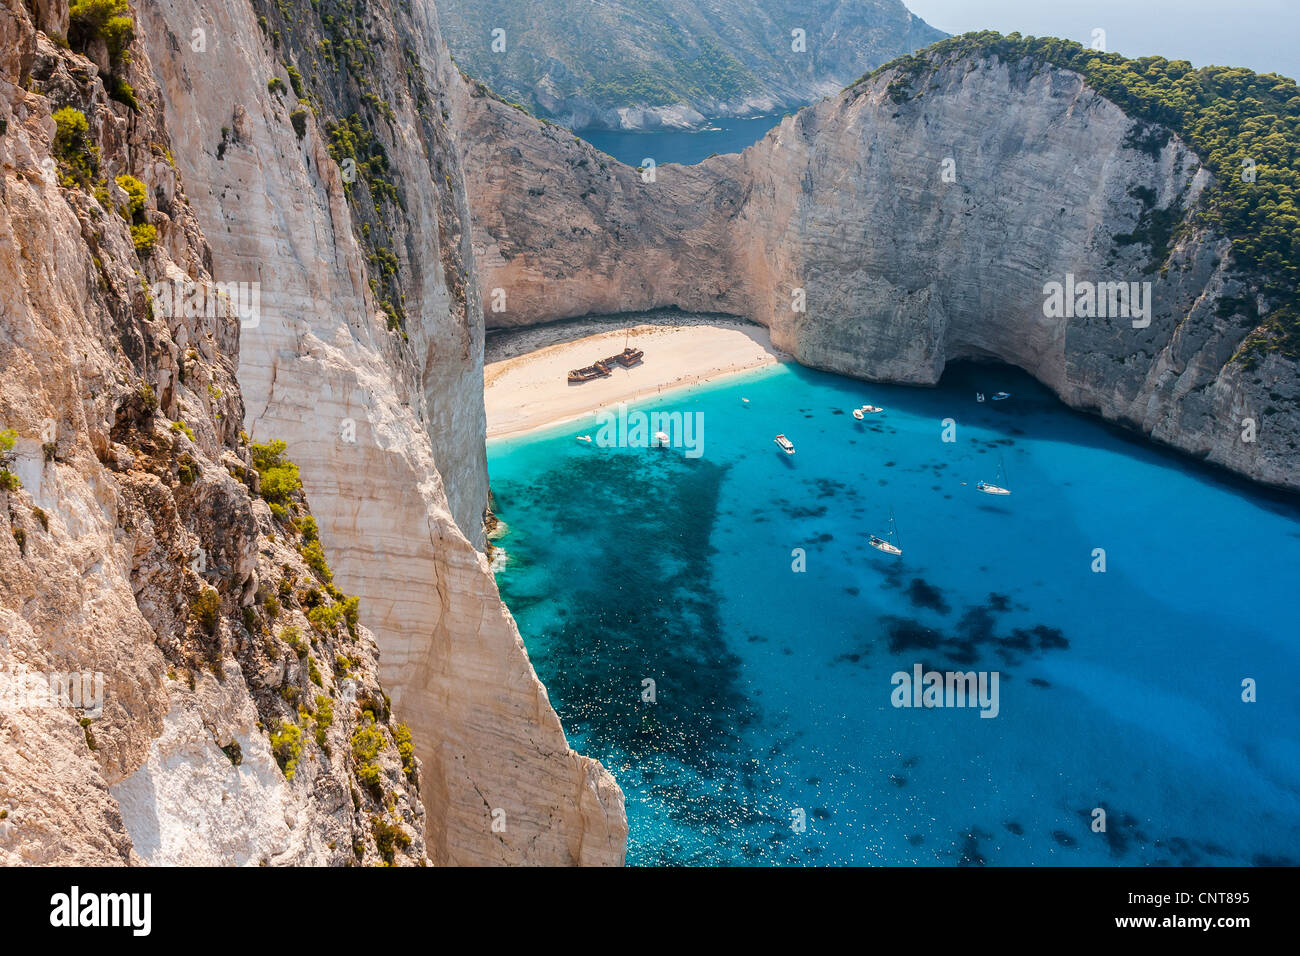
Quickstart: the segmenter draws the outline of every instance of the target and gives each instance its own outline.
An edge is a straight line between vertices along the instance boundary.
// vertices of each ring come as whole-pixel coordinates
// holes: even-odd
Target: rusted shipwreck
[[[568,371],[568,383],[580,383],[608,376],[612,373],[612,366],[618,365],[624,368],[629,368],[640,363],[644,356],[643,350],[630,347],[625,347],[621,353],[597,361],[590,366]]]

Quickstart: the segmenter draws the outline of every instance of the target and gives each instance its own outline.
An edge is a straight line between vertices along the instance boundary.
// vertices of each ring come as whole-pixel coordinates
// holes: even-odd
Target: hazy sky
[[[1094,27],[1106,30],[1107,49],[1129,56],[1159,55],[1190,60],[1194,65],[1221,64],[1247,67],[1260,72],[1277,72],[1293,78],[1300,77],[1300,0],[1069,0],[902,0],[907,7],[937,28],[953,34],[982,29],[1069,38],[1089,45]]]

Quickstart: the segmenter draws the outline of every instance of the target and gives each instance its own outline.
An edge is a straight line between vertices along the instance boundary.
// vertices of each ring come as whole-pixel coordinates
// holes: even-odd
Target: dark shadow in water
[[[621,453],[578,457],[530,482],[509,484],[496,490],[499,513],[508,516],[511,499],[525,498],[556,521],[550,534],[562,538],[567,553],[577,545],[585,567],[575,568],[563,599],[573,613],[527,635],[535,665],[565,726],[582,733],[585,751],[630,763],[661,809],[682,823],[710,835],[718,845],[705,856],[679,857],[672,847],[654,847],[660,863],[725,863],[750,826],[762,824],[766,831],[786,825],[769,796],[781,788],[771,778],[776,762],[756,760],[752,742],[741,739],[761,721],[758,705],[742,688],[739,658],[728,650],[718,618],[719,599],[712,585],[710,544],[725,468],[705,461]],[[502,578],[502,598],[516,613],[545,599],[519,593],[508,574]],[[654,703],[642,700],[646,679],[654,681]],[[773,746],[773,756],[792,741]]]

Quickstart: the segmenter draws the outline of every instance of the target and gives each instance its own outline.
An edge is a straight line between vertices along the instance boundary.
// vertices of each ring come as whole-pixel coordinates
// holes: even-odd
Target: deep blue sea
[[[1213,865],[1300,861],[1300,649],[1295,602],[1300,574],[1300,512],[1294,500],[1272,496],[1069,410],[1023,373],[1000,366],[955,366],[936,390],[871,385],[791,365],[634,406],[703,414],[703,455],[690,459],[681,449],[601,448],[574,441],[596,428],[588,421],[488,446],[497,511],[508,527],[498,582],[575,749],[602,759],[627,794],[630,864]],[[998,673],[1000,710],[894,707],[891,674],[924,670]],[[867,546],[868,534],[886,531],[892,508],[904,554],[892,559]],[[973,488],[1000,469],[1011,496],[992,499]],[[848,411],[869,401],[886,409],[859,424]],[[976,403],[975,392],[1011,391],[1007,401]],[[798,448],[789,458],[772,441],[782,431]],[[1242,701],[1245,679],[1256,681],[1256,703]],[[956,421],[955,442],[941,440],[947,418]],[[804,549],[807,570],[793,571],[795,549]],[[1094,571],[1095,549],[1105,549],[1106,571]]]
[[[629,165],[638,166],[648,157],[657,164],[676,163],[687,165],[698,163],[714,154],[740,152],[760,139],[783,118],[780,114],[753,118],[712,120],[709,128],[697,131],[677,130],[634,131],[596,129],[576,130],[576,134],[604,152]]]

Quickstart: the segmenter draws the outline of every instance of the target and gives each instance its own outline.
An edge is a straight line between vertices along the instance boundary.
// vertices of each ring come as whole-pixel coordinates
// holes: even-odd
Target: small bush
[[[217,591],[210,587],[204,587],[192,605],[192,616],[204,629],[209,635],[214,634],[219,615],[220,607],[220,598]]]
[[[321,605],[312,608],[307,612],[307,616],[314,629],[323,634],[331,633],[343,618],[342,609],[338,604],[332,605]]]
[[[405,850],[411,843],[410,837],[398,826],[378,816],[373,816],[372,821],[372,831],[376,844],[377,849],[382,859],[390,866],[394,863],[397,849]]]
[[[138,399],[147,415],[151,415],[155,413],[158,407],[158,401],[154,391],[151,385],[142,381],[137,385],[136,394]]]
[[[280,729],[271,735],[271,744],[273,753],[277,762],[285,776],[286,780],[292,780],[301,755],[301,730],[296,724],[286,721],[282,721]]]
[[[255,468],[261,477],[260,490],[261,496],[269,502],[282,505],[287,504],[293,495],[301,491],[302,487],[298,468],[294,463],[283,457],[286,446],[285,442],[277,439],[265,444],[252,444],[250,448]],[[276,515],[283,520],[284,515]]]
[[[89,749],[93,752],[98,751],[97,743],[90,726],[92,722],[90,718],[84,717],[77,722],[83,729],[86,742]]]
[[[300,660],[304,658],[308,655],[308,646],[299,629],[295,626],[290,625],[283,628],[280,633],[280,639],[290,646],[294,651]]]
[[[139,180],[126,174],[116,177],[116,182],[128,195],[130,218],[136,222],[140,222],[146,206],[147,192],[145,185]]]
[[[409,728],[403,723],[398,723],[393,731],[393,735],[402,763],[404,773],[413,781],[415,774],[415,759],[413,742]]]
[[[157,232],[155,226],[145,223],[131,226],[131,233],[133,242],[138,255],[145,257],[151,255],[157,241]]]
[[[46,512],[42,509],[38,507],[33,507],[32,513],[44,531],[48,532],[49,528],[49,521]]]
[[[305,138],[307,110],[300,106],[293,111],[290,115],[290,120],[296,135],[299,140]]]
[[[93,39],[102,39],[106,44],[112,64],[116,65],[126,61],[124,53],[134,38],[134,25],[127,0],[72,0],[70,11],[70,24],[68,40],[74,48],[84,51]]]
[[[240,766],[242,763],[242,748],[238,741],[234,740],[228,745],[221,748],[231,762],[233,766]]]
[[[373,791],[380,788],[381,778],[381,769],[377,763],[378,757],[386,745],[386,739],[382,730],[376,725],[372,715],[367,714],[363,720],[363,725],[352,735],[351,742],[355,766],[355,774],[361,783]]]
[[[18,437],[17,432],[11,428],[0,431],[0,489],[12,492],[21,488],[21,482],[19,478],[5,467],[12,459],[12,453]]]
[[[182,433],[192,442],[196,441],[194,433],[184,420],[178,420],[171,423],[170,430],[174,433]]]
[[[268,92],[278,96],[283,97],[286,91],[286,87],[283,81],[277,76],[268,81],[267,86]]]
[[[345,599],[343,603],[343,612],[347,627],[350,634],[354,639],[357,635],[357,628],[359,624],[359,596],[353,596]]]
[[[333,580],[332,573],[329,567],[320,544],[318,540],[313,540],[301,549],[301,553],[308,566],[319,579],[327,583]]]
[[[53,114],[56,130],[53,152],[61,166],[60,183],[67,188],[88,187],[98,174],[99,149],[90,142],[89,125],[87,118],[82,112],[72,107],[63,107]]]
[[[140,108],[131,85],[127,80],[121,77],[113,77],[110,85],[109,94],[115,101],[122,103],[134,111],[139,112]]]
[[[315,736],[316,742],[323,750],[326,746],[328,729],[332,726],[334,719],[333,700],[328,695],[316,695],[315,702],[317,709],[317,718]]]

